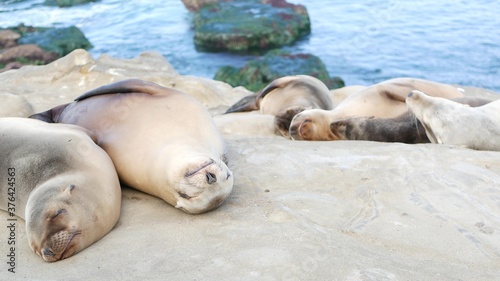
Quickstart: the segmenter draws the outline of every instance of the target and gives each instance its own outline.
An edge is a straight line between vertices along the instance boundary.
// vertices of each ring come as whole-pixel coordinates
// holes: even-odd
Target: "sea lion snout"
[[[217,178],[215,174],[210,172],[207,172],[206,175],[207,182],[208,184],[212,184],[216,182],[217,182]]]

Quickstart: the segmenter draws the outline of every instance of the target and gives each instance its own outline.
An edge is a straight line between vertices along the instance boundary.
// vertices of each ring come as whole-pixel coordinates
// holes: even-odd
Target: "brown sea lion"
[[[229,108],[225,113],[241,112],[248,111],[259,110],[261,114],[276,116],[275,125],[277,129],[283,136],[288,137],[289,124],[296,113],[308,109],[316,108],[330,110],[333,108],[331,94],[325,84],[318,79],[314,77],[306,75],[298,75],[294,76],[287,76],[279,78],[273,81],[262,90],[252,95],[247,96],[242,99]]]

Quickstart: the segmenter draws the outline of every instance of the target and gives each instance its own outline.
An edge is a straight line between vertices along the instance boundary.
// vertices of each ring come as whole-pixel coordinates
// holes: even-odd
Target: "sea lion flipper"
[[[137,92],[152,95],[169,93],[168,92],[172,90],[155,83],[143,80],[137,79],[127,79],[102,86],[84,93],[75,99],[75,101],[80,101],[94,96],[110,94],[115,94],[119,93],[121,94]]]
[[[46,111],[34,114],[28,117],[29,118],[35,119],[49,123],[55,123],[53,119],[52,118],[52,109]]]
[[[69,104],[64,104],[55,107],[46,111],[34,114],[28,117],[28,118],[35,119],[46,122],[47,123],[57,123],[60,115]]]
[[[251,111],[259,109],[257,102],[258,93],[256,93],[244,97],[237,102],[228,109],[224,114],[236,112],[240,112]]]

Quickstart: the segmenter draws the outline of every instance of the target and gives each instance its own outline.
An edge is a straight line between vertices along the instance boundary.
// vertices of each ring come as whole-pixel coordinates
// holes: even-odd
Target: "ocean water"
[[[482,87],[500,92],[500,1],[482,0],[469,1],[449,0],[433,1],[369,0],[348,1],[332,0],[292,0],[288,2],[304,4],[307,8],[312,22],[312,33],[295,44],[284,48],[295,53],[311,53],[321,58],[332,76],[339,76],[344,79],[347,85],[368,85],[396,77],[417,77],[445,83]],[[70,25],[76,25],[81,29],[94,46],[90,51],[96,59],[102,53],[121,58],[132,58],[147,50],[155,50],[161,52],[180,74],[212,78],[219,67],[225,65],[241,66],[252,57],[219,53],[202,53],[194,49],[191,16],[180,0],[155,1],[151,0],[119,1],[115,0],[102,0],[94,3],[67,8],[48,7],[43,5],[44,0],[0,0],[0,27],[13,26],[22,23],[27,25],[64,27]]]

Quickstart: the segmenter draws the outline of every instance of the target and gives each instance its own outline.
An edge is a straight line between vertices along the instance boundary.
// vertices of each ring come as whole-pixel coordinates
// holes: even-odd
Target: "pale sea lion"
[[[500,99],[478,107],[472,107],[454,102],[446,99],[435,97],[431,97],[420,91],[412,91],[408,96],[406,102],[413,113],[422,124],[428,137],[432,143],[445,144],[461,146],[479,150],[500,150]]]
[[[241,112],[248,111],[259,110],[261,114],[276,116],[275,125],[277,129],[283,136],[288,137],[288,131],[290,123],[295,114],[304,110],[316,108],[330,110],[333,108],[331,94],[325,84],[318,79],[314,77],[306,75],[298,75],[294,76],[287,76],[276,79],[259,92],[245,97],[229,108],[225,113]]]
[[[36,120],[13,117],[9,118],[0,118],[0,170],[3,174],[0,183],[0,209],[11,212],[25,220],[27,237],[31,248],[46,261],[51,262],[67,258],[87,247],[107,234],[116,223],[119,217],[121,205],[121,191],[119,181],[112,162],[108,155],[94,143],[91,132],[78,126],[61,124],[49,124]]]
[[[426,143],[430,142],[427,136],[424,128],[420,122],[410,110],[397,117],[391,118],[356,117],[338,120],[331,123],[330,128],[333,134],[340,140],[361,140],[387,142],[420,143]],[[453,101],[475,107],[483,105],[492,101],[474,97],[464,97],[462,98],[450,99]]]
[[[217,208],[230,194],[233,184],[232,174],[225,162],[225,144],[208,111],[193,96],[149,82],[136,79],[129,79],[97,88],[78,97],[75,102],[57,107],[31,117],[50,122],[67,123],[79,125],[88,129],[96,134],[98,143],[110,156],[114,163],[120,179],[124,184],[160,198],[177,208],[193,214],[205,212]]]
[[[414,89],[423,90],[429,95],[447,98],[454,98],[463,97],[463,93],[458,89],[450,85],[425,80],[410,78],[396,78],[373,85],[350,95],[333,110],[312,109],[303,111],[294,116],[291,123],[289,132],[291,137],[295,140],[336,140],[340,139],[330,131],[330,124],[337,120],[353,117],[363,117],[392,118],[396,117],[407,111],[405,100],[409,92]]]

